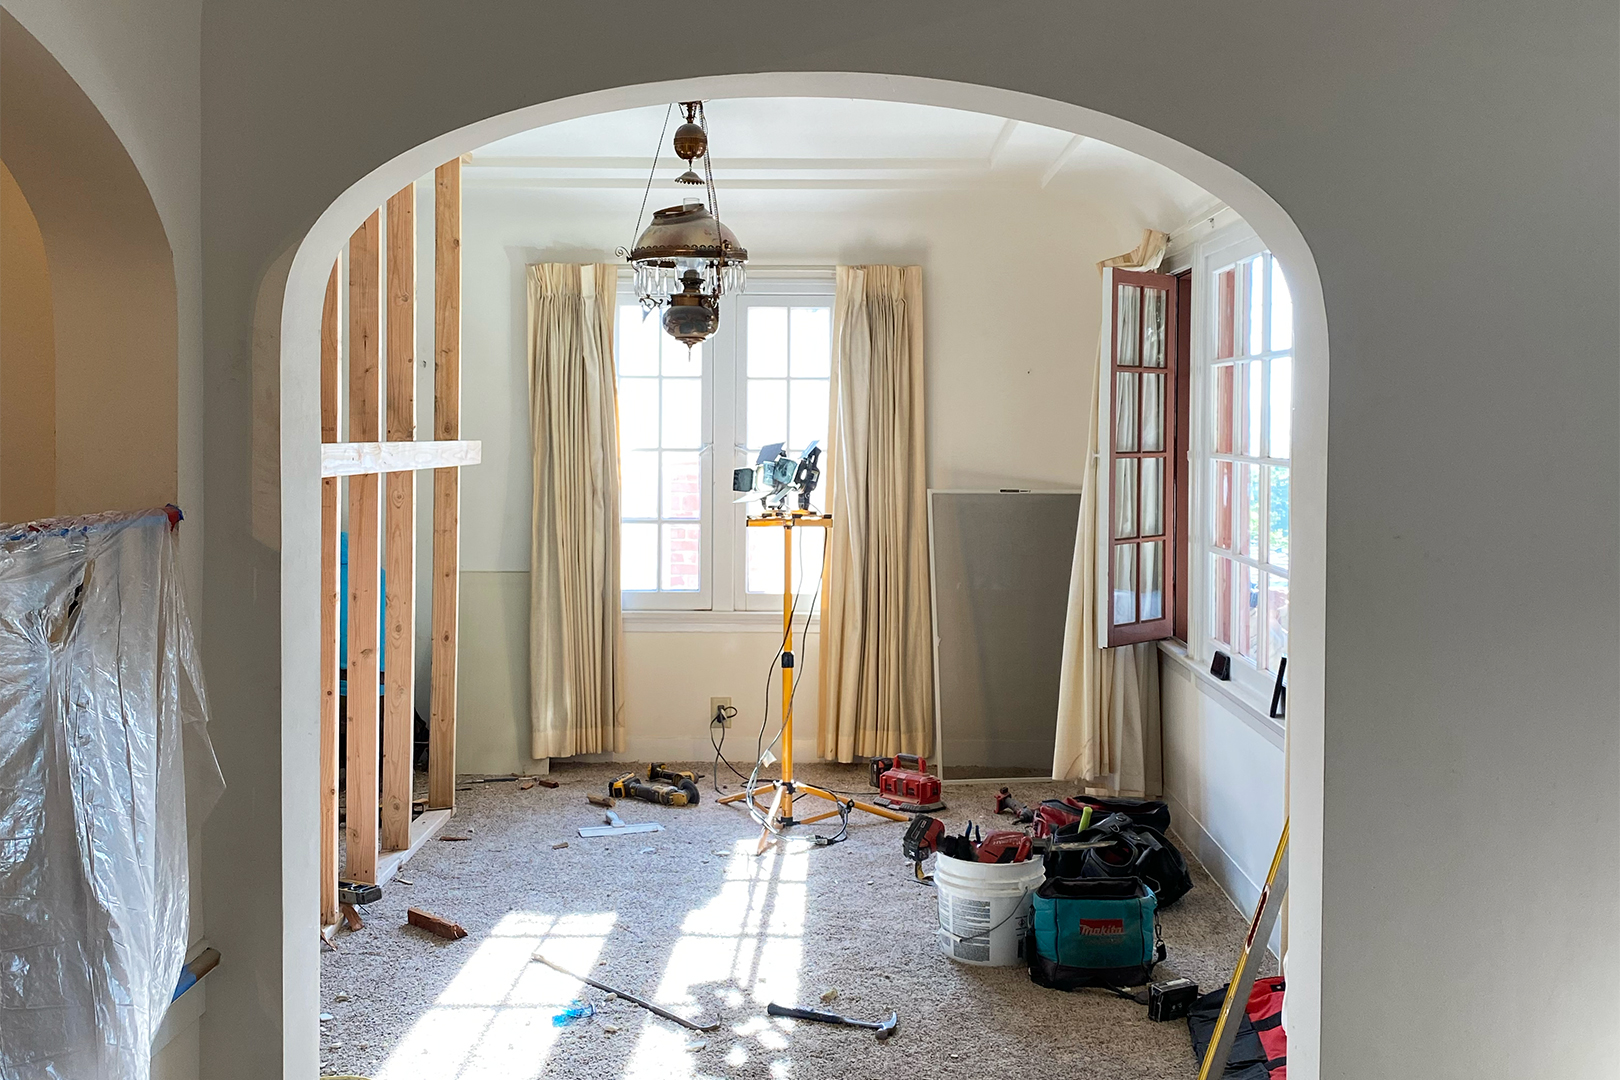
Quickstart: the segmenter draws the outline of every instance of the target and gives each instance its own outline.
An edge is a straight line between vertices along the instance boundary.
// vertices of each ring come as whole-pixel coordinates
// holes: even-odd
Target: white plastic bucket
[[[1025,962],[1024,946],[1033,896],[1045,877],[1043,862],[1037,858],[1007,865],[972,862],[940,856],[935,859],[934,878],[938,902],[938,941],[942,953],[958,962],[981,966],[1011,966]]]

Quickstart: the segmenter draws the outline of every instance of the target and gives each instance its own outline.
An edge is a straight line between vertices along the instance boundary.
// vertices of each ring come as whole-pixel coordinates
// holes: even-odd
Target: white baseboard
[[[1213,837],[1204,826],[1173,793],[1166,792],[1163,798],[1171,805],[1173,821],[1172,831],[1175,838],[1201,862],[1231,903],[1247,917],[1251,914],[1262,890]]]
[[[1173,793],[1165,792],[1162,797],[1172,808],[1172,838],[1198,859],[1225,896],[1246,922],[1251,919],[1261,893],[1262,884],[1253,880]],[[1280,953],[1280,926],[1274,930],[1269,946],[1274,957]]]

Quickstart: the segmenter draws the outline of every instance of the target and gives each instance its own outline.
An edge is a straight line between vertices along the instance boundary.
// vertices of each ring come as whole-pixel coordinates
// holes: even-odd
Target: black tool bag
[[[1161,833],[1167,833],[1171,825],[1171,817],[1167,803],[1157,800],[1080,795],[1067,797],[1063,802],[1078,810],[1090,807],[1093,811],[1093,825],[1115,814],[1125,814],[1136,824],[1154,829]]]
[[[1192,888],[1192,879],[1182,854],[1159,830],[1134,823],[1126,814],[1114,814],[1081,833],[1076,824],[1064,826],[1053,834],[1046,858],[1048,878],[1140,878],[1152,888],[1162,909],[1175,903]],[[1064,840],[1109,842],[1103,847],[1064,851]]]

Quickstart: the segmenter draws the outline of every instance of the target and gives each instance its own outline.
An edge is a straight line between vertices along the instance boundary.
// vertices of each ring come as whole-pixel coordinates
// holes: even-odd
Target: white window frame
[[[1251,459],[1250,455],[1218,455],[1212,452],[1214,399],[1212,384],[1218,329],[1215,297],[1211,285],[1215,271],[1266,252],[1265,245],[1246,223],[1217,230],[1194,246],[1192,261],[1193,287],[1189,428],[1189,522],[1182,523],[1188,528],[1188,646],[1192,661],[1207,670],[1217,649],[1231,656],[1231,686],[1235,695],[1268,716],[1275,677],[1264,665],[1267,632],[1264,609],[1260,614],[1258,659],[1254,662],[1214,639],[1211,626],[1209,558],[1219,550],[1214,547],[1210,515],[1213,496],[1210,479],[1213,461],[1235,457],[1291,466],[1291,457]],[[1269,537],[1269,499],[1262,493],[1260,543],[1266,544]],[[1291,580],[1289,574],[1261,561],[1235,556],[1239,562]],[[1271,295],[1263,297],[1264,334],[1269,345]],[[1254,354],[1253,359],[1296,354],[1293,348]],[[1269,402],[1269,379],[1262,381]]]
[[[700,518],[703,540],[702,587],[694,592],[620,592],[627,627],[639,630],[701,631],[780,630],[781,596],[747,593],[743,535],[748,512],[758,504],[735,504],[731,484],[733,469],[753,465],[753,456],[746,446],[746,309],[754,303],[833,307],[835,271],[830,267],[786,270],[750,269],[748,286],[742,294],[722,299],[720,328],[703,347],[703,444],[701,451],[704,500]],[[618,306],[637,305],[628,271],[619,274]],[[805,582],[805,595],[814,588],[814,582]]]

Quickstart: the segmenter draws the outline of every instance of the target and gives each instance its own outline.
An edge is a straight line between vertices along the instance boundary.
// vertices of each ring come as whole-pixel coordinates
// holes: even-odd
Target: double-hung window
[[[758,503],[736,503],[731,487],[733,469],[753,465],[762,446],[781,442],[796,459],[812,442],[826,440],[831,349],[833,285],[831,274],[781,278],[768,273],[756,274],[746,292],[722,299],[720,328],[710,340],[689,350],[663,332],[657,312],[644,316],[626,281],[621,283],[615,334],[621,480],[621,593],[624,608],[731,612],[780,610],[782,592],[782,531],[744,527],[746,515],[759,512]],[[796,530],[794,578],[802,597],[816,590],[824,529]],[[822,510],[822,490],[816,491],[811,508]]]
[[[1217,650],[1231,656],[1232,682],[1258,703],[1267,700],[1281,659],[1286,655],[1288,628],[1293,319],[1289,288],[1276,260],[1246,229],[1242,235],[1218,235],[1204,243],[1195,259],[1195,352],[1193,428],[1193,542],[1190,562],[1195,581],[1190,633],[1197,658],[1206,662]]]

